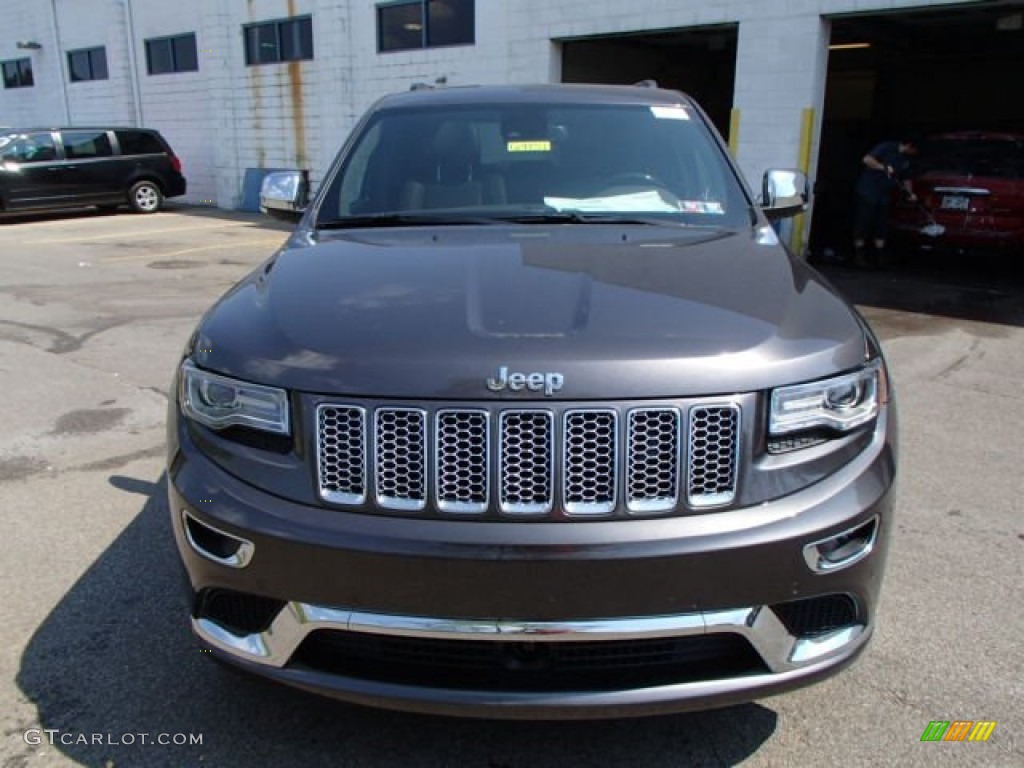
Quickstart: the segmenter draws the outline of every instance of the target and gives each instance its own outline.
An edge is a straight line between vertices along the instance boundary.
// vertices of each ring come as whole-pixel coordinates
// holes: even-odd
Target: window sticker
[[[725,214],[724,206],[720,202],[714,201],[690,201],[680,201],[679,208],[682,212],[690,213],[721,215]]]
[[[682,106],[651,106],[650,108],[654,117],[660,119],[689,120],[690,116],[687,109]]]
[[[626,212],[675,213],[679,211],[674,202],[669,202],[656,190],[588,198],[544,197],[544,204],[558,211],[575,211],[583,213],[622,213]]]
[[[533,140],[529,141],[523,140],[513,140],[507,142],[506,148],[509,153],[518,152],[550,152],[552,149],[552,143],[548,140]]]

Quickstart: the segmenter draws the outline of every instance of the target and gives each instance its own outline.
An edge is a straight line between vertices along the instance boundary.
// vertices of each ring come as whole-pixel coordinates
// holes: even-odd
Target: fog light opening
[[[255,546],[249,541],[227,533],[200,521],[186,510],[182,510],[183,525],[186,538],[193,550],[203,557],[219,564],[234,568],[244,568],[251,560]]]
[[[804,546],[804,555],[806,563],[811,570],[819,573],[830,572],[851,566],[868,556],[871,552],[877,537],[879,522],[877,515],[864,524],[822,540]]]

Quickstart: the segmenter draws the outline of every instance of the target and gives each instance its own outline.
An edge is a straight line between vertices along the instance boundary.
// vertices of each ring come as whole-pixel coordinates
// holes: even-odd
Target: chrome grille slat
[[[326,500],[342,504],[363,504],[366,499],[366,428],[365,409],[349,406],[320,405],[317,410],[318,430],[317,453],[320,494]]]
[[[330,503],[357,507],[370,501],[387,510],[422,511],[432,504],[440,514],[533,517],[550,514],[557,506],[566,516],[581,517],[620,514],[644,515],[707,509],[732,504],[736,499],[739,472],[741,401],[728,400],[644,406],[627,409],[611,406],[556,408],[505,407],[500,404],[443,408],[433,411],[407,406],[324,403],[316,407],[318,484],[320,497]]]
[[[703,405],[692,407],[690,413],[688,464],[688,503],[694,507],[707,507],[728,504],[734,499],[736,490],[739,440],[740,412],[738,406],[731,404],[718,405]]]
[[[549,513],[553,507],[554,467],[554,418],[551,412],[543,410],[508,410],[501,413],[499,421],[499,503],[502,511],[511,514],[535,515]]]
[[[489,467],[490,463],[489,434],[489,420],[487,411],[461,410],[442,410],[437,413],[435,421],[435,484],[438,508],[444,512],[476,514],[485,512],[489,504]]]
[[[679,472],[681,441],[681,415],[678,409],[671,407],[631,410],[628,415],[626,472],[627,476],[627,510],[636,513],[655,513],[673,509],[679,502]]]
[[[412,408],[380,408],[375,413],[374,433],[375,437],[375,478],[376,500],[381,507],[399,510],[422,510],[426,504],[426,412]]]
[[[564,413],[563,424],[564,455],[563,460],[563,499],[566,513],[570,515],[598,515],[610,513],[615,509],[617,497],[617,451],[618,433],[616,412],[611,410],[571,410]]]

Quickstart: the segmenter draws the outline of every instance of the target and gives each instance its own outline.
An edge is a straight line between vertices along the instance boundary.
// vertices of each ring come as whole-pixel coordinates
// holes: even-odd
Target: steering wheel
[[[609,190],[618,187],[652,187],[662,189],[668,189],[668,185],[657,177],[652,174],[644,172],[624,172],[615,175],[604,181],[602,185],[602,190]]]

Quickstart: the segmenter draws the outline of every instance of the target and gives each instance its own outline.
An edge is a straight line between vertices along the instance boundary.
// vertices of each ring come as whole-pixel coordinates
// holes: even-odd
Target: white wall
[[[212,204],[217,200],[216,137],[210,127],[218,108],[210,93],[210,73],[219,66],[216,51],[212,49],[200,13],[201,3],[194,0],[184,0],[163,4],[144,3],[134,0],[132,4],[136,75],[140,97],[140,124],[161,131],[181,160],[188,185],[188,193],[182,200],[197,203]],[[145,40],[195,32],[199,66],[198,71],[148,75]]]
[[[70,109],[70,122],[76,125],[133,125],[136,119],[132,91],[125,11],[123,3],[116,0],[60,0],[56,3],[58,27],[61,45],[61,65],[67,79],[67,51],[105,46],[109,79],[70,83],[65,79]],[[37,0],[37,5],[44,7],[48,4]]]
[[[49,4],[44,2],[28,3],[0,2],[0,17],[4,18],[3,32],[0,36],[0,61],[31,58],[35,86],[15,89],[0,89],[0,124],[15,126],[45,125],[65,122],[66,118],[64,99],[61,87],[63,75],[60,57],[53,57],[54,37]],[[25,50],[16,48],[17,41],[40,43],[41,50]]]

